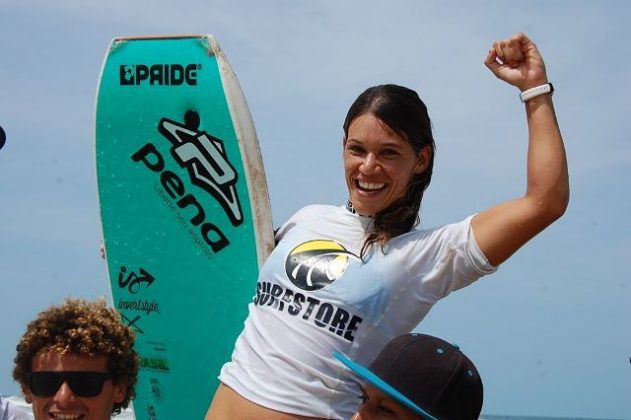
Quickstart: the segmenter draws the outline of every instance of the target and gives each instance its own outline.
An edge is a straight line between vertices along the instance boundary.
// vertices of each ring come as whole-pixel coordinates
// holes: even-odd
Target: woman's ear
[[[418,154],[418,161],[414,168],[414,174],[420,174],[426,171],[429,165],[431,158],[432,150],[430,146],[424,146]]]

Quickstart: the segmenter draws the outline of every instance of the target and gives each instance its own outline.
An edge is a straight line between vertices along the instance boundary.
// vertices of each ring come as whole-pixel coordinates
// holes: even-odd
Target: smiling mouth
[[[370,192],[374,192],[382,190],[386,185],[385,183],[375,183],[365,182],[358,180],[357,179],[355,183],[357,188],[363,191]]]
[[[85,416],[82,414],[72,413],[48,413],[50,414],[50,418],[57,420],[77,420],[82,418]]]

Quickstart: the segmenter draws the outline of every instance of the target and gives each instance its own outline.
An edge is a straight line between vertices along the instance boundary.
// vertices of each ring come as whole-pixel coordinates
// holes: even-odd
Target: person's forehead
[[[422,417],[406,406],[390,396],[390,395],[371,385],[367,383],[361,386],[362,391],[368,398],[372,403],[378,405],[383,403],[387,403],[391,405],[398,407],[399,412],[397,413],[407,416],[404,418],[412,418],[416,419]]]
[[[361,388],[363,393],[367,396],[372,400],[385,401],[390,401],[400,406],[400,403],[389,395],[372,385],[365,383]]]
[[[403,147],[411,147],[408,140],[396,132],[384,122],[373,114],[366,113],[368,114],[363,114],[354,119],[349,128],[347,141],[363,141],[369,138],[379,138],[382,146]]]
[[[79,355],[73,354],[63,353],[52,351],[43,351],[34,356],[31,365],[32,372],[43,371],[84,371],[107,372],[107,357],[102,355],[98,356]]]

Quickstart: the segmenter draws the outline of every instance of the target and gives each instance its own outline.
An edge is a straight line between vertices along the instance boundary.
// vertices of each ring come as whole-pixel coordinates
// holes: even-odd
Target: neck
[[[372,217],[375,215],[367,215],[359,213],[354,207],[351,201],[349,200],[348,200],[346,205],[346,209],[350,212],[354,214],[356,214],[363,217]]]

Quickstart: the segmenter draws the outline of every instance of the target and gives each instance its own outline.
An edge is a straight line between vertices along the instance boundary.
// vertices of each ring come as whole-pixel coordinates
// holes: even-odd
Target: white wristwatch
[[[519,94],[521,101],[525,102],[537,96],[548,93],[553,94],[554,90],[552,83],[546,83],[546,84],[535,87],[524,91]]]

